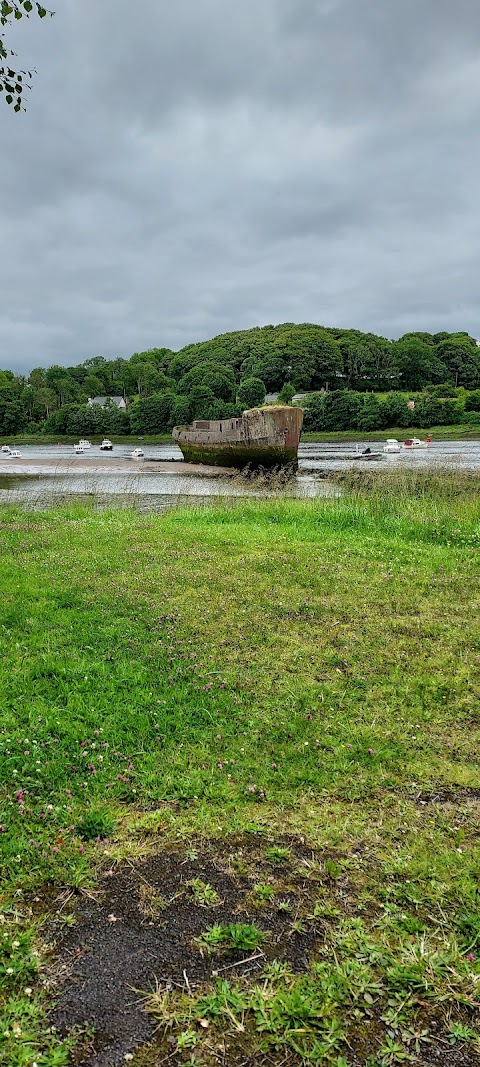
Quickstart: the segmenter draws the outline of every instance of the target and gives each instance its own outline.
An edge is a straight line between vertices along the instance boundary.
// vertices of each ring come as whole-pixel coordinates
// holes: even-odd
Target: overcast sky
[[[16,65],[38,68],[25,115],[16,115],[0,101],[0,365],[23,373],[38,365],[77,363],[98,353],[111,358],[154,346],[179,347],[231,329],[288,321],[355,327],[395,337],[409,329],[466,329],[479,337],[480,277],[480,3],[468,0],[173,0],[57,0],[55,18],[18,23],[8,39],[19,55]]]

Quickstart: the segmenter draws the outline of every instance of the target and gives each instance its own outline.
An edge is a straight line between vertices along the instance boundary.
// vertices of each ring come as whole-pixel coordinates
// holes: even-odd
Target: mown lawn
[[[3,875],[0,1063],[20,1067],[74,1063],[195,1064],[274,1064],[393,1065],[401,1062],[480,1064],[478,981],[480,977],[479,847],[480,496],[442,494],[437,483],[433,492],[346,497],[340,500],[251,502],[149,516],[71,506],[39,515],[9,508],[0,515],[1,641],[0,842]],[[147,1040],[110,1037],[108,1015],[85,1017],[64,992],[77,973],[60,971],[70,950],[87,959],[94,939],[100,968],[103,936],[109,944],[109,973],[153,1030]],[[157,938],[144,985],[114,977],[128,931]],[[188,967],[176,958],[167,982],[158,971],[154,956],[174,933]],[[59,1017],[46,1014],[60,996]]]

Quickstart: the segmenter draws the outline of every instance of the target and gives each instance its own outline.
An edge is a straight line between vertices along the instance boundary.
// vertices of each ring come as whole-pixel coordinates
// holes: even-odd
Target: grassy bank
[[[409,1062],[479,1064],[478,772],[480,496],[474,490],[452,497],[453,477],[431,483],[415,481],[337,500],[250,502],[148,516],[72,506],[41,514],[5,508],[0,515],[1,638],[0,839],[3,875],[0,1063],[14,1067],[94,1062],[95,1051],[138,1067],[160,1064],[321,1064],[380,1067]],[[45,1012],[62,991],[53,1034]],[[81,985],[68,988],[76,972]]]
[[[5,443],[10,445],[14,442],[17,446],[26,445],[44,445],[73,444],[79,441],[79,435],[75,436],[61,435],[32,435],[20,434],[7,437],[0,437],[0,445]],[[135,435],[121,436],[109,435],[113,444],[133,444],[141,441],[148,444],[156,444],[171,443],[172,439],[171,434],[160,434],[156,435],[145,435],[141,436]],[[85,435],[92,444],[100,444],[106,435],[89,435]]]
[[[480,436],[480,421],[477,427],[471,425],[438,426],[425,428],[394,428],[372,431],[352,431],[302,432],[302,442],[341,441],[384,441],[388,438],[396,438],[401,441],[409,437],[416,436],[425,439],[427,434],[431,435],[434,441],[463,440],[478,440]]]

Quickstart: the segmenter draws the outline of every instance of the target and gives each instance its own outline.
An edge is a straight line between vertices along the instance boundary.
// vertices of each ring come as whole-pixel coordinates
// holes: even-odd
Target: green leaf
[[[27,13],[31,12],[33,8],[33,4],[32,4],[31,0],[24,0],[24,8]]]
[[[8,104],[12,104],[13,102],[13,96],[10,94],[8,94],[5,98],[5,99]]]

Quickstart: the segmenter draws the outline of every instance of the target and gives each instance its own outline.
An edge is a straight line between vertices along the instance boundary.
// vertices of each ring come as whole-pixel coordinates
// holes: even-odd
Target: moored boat
[[[217,420],[196,420],[189,426],[174,427],[172,434],[173,440],[178,444],[187,462],[229,467],[244,468],[248,466],[252,468],[282,466],[298,467],[298,448],[303,421],[303,412],[301,408],[279,405],[246,410],[242,416]]]
[[[403,444],[403,448],[408,449],[424,449],[428,447],[428,441],[422,441],[415,437],[411,439],[406,439]]]
[[[10,446],[6,445],[2,445],[1,450],[2,453],[5,454],[9,455],[11,452]]]
[[[89,449],[91,448],[91,444],[88,440],[84,439],[80,439],[79,443],[82,447],[85,451],[85,449]]]
[[[84,454],[84,447],[82,443],[81,442],[77,444],[74,444],[74,448],[75,454]]]
[[[361,460],[365,461],[378,460],[382,458],[382,452],[378,450],[373,452],[370,448],[366,448],[363,452],[356,451],[353,455],[354,460]]]
[[[400,453],[402,447],[397,439],[387,439],[386,444],[383,449],[384,454],[391,454]]]
[[[136,447],[130,454],[132,459],[137,460],[145,459],[144,458],[145,455],[143,449]]]
[[[16,458],[14,459],[22,458],[22,454],[21,453],[18,449],[14,448],[9,451],[10,458]]]
[[[113,445],[111,441],[109,439],[105,438],[102,442],[100,446],[100,450],[106,451],[110,451],[113,450]]]

